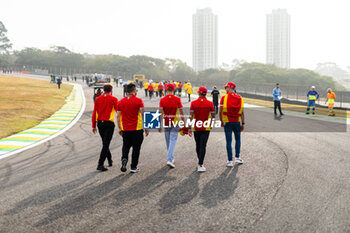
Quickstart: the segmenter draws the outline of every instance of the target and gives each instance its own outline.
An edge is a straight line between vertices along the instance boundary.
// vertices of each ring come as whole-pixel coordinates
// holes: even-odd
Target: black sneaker
[[[109,170],[105,167],[103,166],[99,166],[98,165],[97,170],[100,170],[102,172]]]
[[[121,171],[124,172],[128,171],[127,170],[126,165],[127,165],[127,161],[128,160],[124,159],[122,161]]]
[[[108,167],[112,167],[113,165],[113,161],[109,161],[111,162],[107,162],[109,163]]]

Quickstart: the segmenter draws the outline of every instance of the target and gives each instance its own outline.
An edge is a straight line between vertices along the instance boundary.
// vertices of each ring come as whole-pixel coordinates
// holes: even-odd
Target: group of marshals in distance
[[[135,173],[139,172],[138,164],[141,147],[144,137],[144,132],[147,137],[149,133],[148,129],[143,130],[143,113],[144,105],[143,100],[137,97],[137,89],[134,83],[127,84],[127,95],[119,101],[116,97],[112,96],[112,87],[109,83],[104,85],[104,92],[100,97],[96,98],[92,118],[92,132],[96,134],[97,128],[102,140],[102,148],[98,163],[97,170],[104,171],[109,170],[103,165],[107,157],[109,166],[113,164],[112,157],[109,147],[113,134],[115,126],[115,115],[117,115],[117,123],[119,130],[119,134],[123,139],[121,163],[121,171],[126,173],[130,150],[132,147],[132,159],[130,167],[130,172]],[[219,111],[221,124],[225,132],[227,154],[228,160],[226,166],[230,167],[234,166],[234,162],[242,165],[243,161],[240,157],[241,139],[241,133],[244,129],[244,125],[243,98],[235,93],[235,84],[230,82],[225,85],[226,95],[221,98]],[[185,122],[182,103],[180,98],[174,95],[176,88],[175,84],[169,84],[165,87],[168,94],[160,100],[159,106],[165,127],[158,132],[164,131],[167,150],[167,165],[171,168],[175,168],[174,152],[179,132],[187,134],[192,137],[192,128],[180,128],[177,123],[180,119]],[[198,91],[199,98],[191,102],[190,113],[190,121],[195,122],[193,132],[198,160],[197,172],[205,172],[204,161],[206,150],[206,146],[209,138],[211,122],[215,120],[215,112],[214,103],[206,99],[207,91],[206,87],[200,87]],[[233,160],[232,143],[232,133],[234,134],[235,142],[235,160]],[[198,121],[202,123],[209,121],[209,128],[202,124],[197,124]]]

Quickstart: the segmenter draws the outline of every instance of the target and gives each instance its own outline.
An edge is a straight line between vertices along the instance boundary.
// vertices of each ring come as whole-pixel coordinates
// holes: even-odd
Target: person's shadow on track
[[[113,194],[115,201],[112,205],[119,206],[123,205],[126,201],[133,201],[144,197],[156,190],[166,183],[170,181],[176,180],[176,178],[175,177],[167,176],[166,175],[169,170],[169,168],[167,167],[163,167],[155,173],[140,181],[135,183],[128,188],[125,189],[120,191]]]
[[[225,200],[229,199],[229,197],[233,195],[237,187],[239,182],[239,178],[236,177],[238,170],[239,165],[236,165],[232,168],[226,168],[226,170],[217,178],[213,179],[206,184],[200,196],[202,200],[203,200],[201,204],[207,208],[211,208],[217,206],[219,202]]]
[[[127,181],[132,175],[126,175],[122,174],[118,176],[105,182],[93,187],[79,190],[74,194],[62,201],[49,208],[47,211],[47,217],[34,224],[35,227],[38,227],[46,225],[58,219],[68,215],[73,215],[84,211],[92,208],[101,202],[105,201],[105,197],[110,193],[121,187],[123,183]]]
[[[176,209],[179,205],[182,205],[188,203],[194,198],[196,197],[199,192],[199,182],[200,174],[196,171],[195,170],[188,178],[184,180],[177,186],[170,189],[161,199],[158,203],[160,207],[159,212],[161,214],[166,214],[170,213]]]
[[[26,209],[30,207],[39,206],[55,201],[61,198],[63,198],[67,195],[71,194],[73,192],[89,180],[96,176],[97,174],[96,172],[92,172],[78,179],[62,184],[57,185],[41,191],[35,193],[34,195],[30,196],[23,200],[17,203],[15,207],[4,214],[9,215],[13,215],[21,212]]]

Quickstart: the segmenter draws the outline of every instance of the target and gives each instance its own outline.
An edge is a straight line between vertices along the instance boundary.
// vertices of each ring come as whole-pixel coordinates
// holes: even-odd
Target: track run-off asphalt
[[[246,131],[242,133],[242,148],[241,155],[245,164],[226,169],[226,155],[225,136],[223,132],[212,132],[209,138],[205,162],[207,172],[200,174],[196,172],[197,162],[194,139],[187,136],[179,136],[175,152],[176,169],[169,169],[166,165],[166,147],[163,133],[153,132],[145,138],[142,147],[139,167],[141,172],[136,174],[122,173],[120,169],[122,138],[115,132],[110,147],[115,165],[106,172],[97,172],[96,168],[101,146],[101,138],[91,133],[91,118],[93,106],[93,89],[80,82],[83,86],[86,99],[86,109],[80,120],[69,130],[53,139],[28,150],[0,160],[0,232],[182,232],[350,232],[350,141],[349,126],[332,122],[311,119],[287,114],[281,118],[274,118],[272,112],[253,108],[246,108]],[[158,106],[159,98],[150,100],[144,97],[143,90],[139,90],[139,94],[144,100],[145,106]],[[121,88],[116,88],[113,93],[119,100],[122,96]],[[182,100],[185,108],[190,106],[185,96]]]

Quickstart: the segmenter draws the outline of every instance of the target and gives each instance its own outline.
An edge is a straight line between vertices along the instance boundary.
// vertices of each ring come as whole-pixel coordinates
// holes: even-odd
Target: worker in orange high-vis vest
[[[103,146],[101,151],[99,160],[97,170],[103,171],[107,171],[108,169],[104,167],[104,162],[107,157],[109,166],[112,166],[112,156],[109,147],[113,134],[115,126],[114,120],[116,112],[118,108],[118,99],[112,95],[112,85],[108,83],[103,86],[104,93],[95,99],[95,102],[92,117],[92,131],[95,135],[97,131],[96,126],[97,125],[99,133],[102,139]]]
[[[326,104],[328,100],[328,107],[329,113],[328,111],[328,116],[335,116],[335,114],[334,110],[333,110],[336,98],[336,96],[334,92],[333,92],[331,88],[328,88],[328,92],[326,101],[325,102]]]
[[[224,87],[227,93],[226,95],[221,98],[220,105],[220,119],[225,132],[226,143],[226,147],[227,151],[228,161],[226,165],[227,167],[231,167],[235,164],[233,163],[232,144],[232,132],[234,133],[235,139],[235,163],[242,164],[243,160],[240,158],[241,138],[241,131],[243,131],[245,122],[243,107],[244,104],[242,96],[236,94],[235,91],[236,85],[232,82],[228,82]]]

